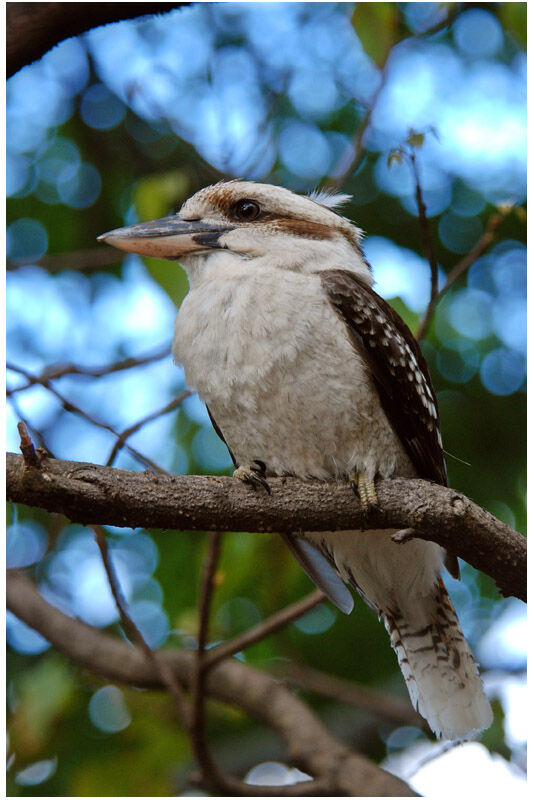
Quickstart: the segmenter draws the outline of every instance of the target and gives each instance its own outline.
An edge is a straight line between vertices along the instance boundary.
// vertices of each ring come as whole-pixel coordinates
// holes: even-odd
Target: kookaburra
[[[317,194],[302,197],[282,187],[230,180],[202,189],[186,201],[177,215],[112,231],[98,238],[125,251],[181,262],[188,274],[190,290],[180,308],[175,325],[173,355],[184,366],[187,385],[195,388],[206,404],[215,428],[227,445],[236,467],[235,476],[256,486],[268,487],[268,476],[297,476],[301,478],[350,482],[365,507],[376,503],[375,479],[399,476],[420,478],[447,484],[436,398],[427,367],[418,344],[398,314],[374,290],[371,270],[361,250],[362,232],[334,209],[348,197]],[[493,717],[471,652],[463,634],[440,574],[444,561],[453,573],[458,564],[435,543],[414,539],[401,546],[392,541],[392,530],[301,533],[283,537],[306,573],[342,611],[351,612],[353,600],[342,580],[358,592],[385,623],[413,704],[438,736],[454,739],[488,727]]]

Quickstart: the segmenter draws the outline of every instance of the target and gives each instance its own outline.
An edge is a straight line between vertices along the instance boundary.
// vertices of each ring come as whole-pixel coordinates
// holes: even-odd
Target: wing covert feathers
[[[448,485],[439,427],[439,411],[428,368],[418,343],[402,319],[388,303],[353,274],[342,270],[329,270],[321,273],[321,279],[329,300],[346,325],[348,333],[356,350],[367,364],[374,381],[384,411],[421,478]]]

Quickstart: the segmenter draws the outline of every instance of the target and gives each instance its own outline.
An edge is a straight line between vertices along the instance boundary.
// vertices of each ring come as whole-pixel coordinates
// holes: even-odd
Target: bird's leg
[[[350,478],[350,486],[359,499],[362,505],[364,511],[368,511],[372,507],[376,507],[379,505],[375,487],[374,478],[370,477],[364,473],[353,473]]]
[[[243,482],[251,484],[254,488],[257,484],[261,486],[270,494],[271,492],[270,487],[265,477],[266,471],[266,464],[262,461],[257,460],[247,465],[240,465],[233,473],[233,477],[237,478]]]

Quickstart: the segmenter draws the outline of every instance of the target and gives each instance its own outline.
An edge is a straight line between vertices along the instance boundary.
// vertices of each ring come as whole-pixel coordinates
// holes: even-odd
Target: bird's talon
[[[243,482],[251,484],[253,486],[258,485],[262,486],[268,494],[271,494],[271,490],[267,480],[263,476],[265,471],[260,462],[255,462],[259,466],[252,465],[240,466],[233,472],[233,477],[237,478]]]
[[[360,501],[364,511],[367,512],[370,508],[379,506],[374,480],[374,479],[363,473],[355,473],[350,478],[350,484],[351,488]]]

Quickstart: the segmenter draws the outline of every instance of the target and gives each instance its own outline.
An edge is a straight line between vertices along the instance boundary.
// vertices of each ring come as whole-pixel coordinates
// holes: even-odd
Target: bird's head
[[[346,195],[330,195],[323,193],[302,196],[284,188],[266,184],[233,180],[219,183],[202,189],[186,201],[177,215],[114,230],[102,235],[99,239],[120,249],[142,255],[180,261],[193,281],[208,274],[211,278],[218,269],[236,270],[242,273],[265,266],[270,268],[312,272],[326,269],[339,268],[355,272],[368,283],[372,283],[370,269],[363,256],[360,245],[362,232],[334,209],[350,198]]]

